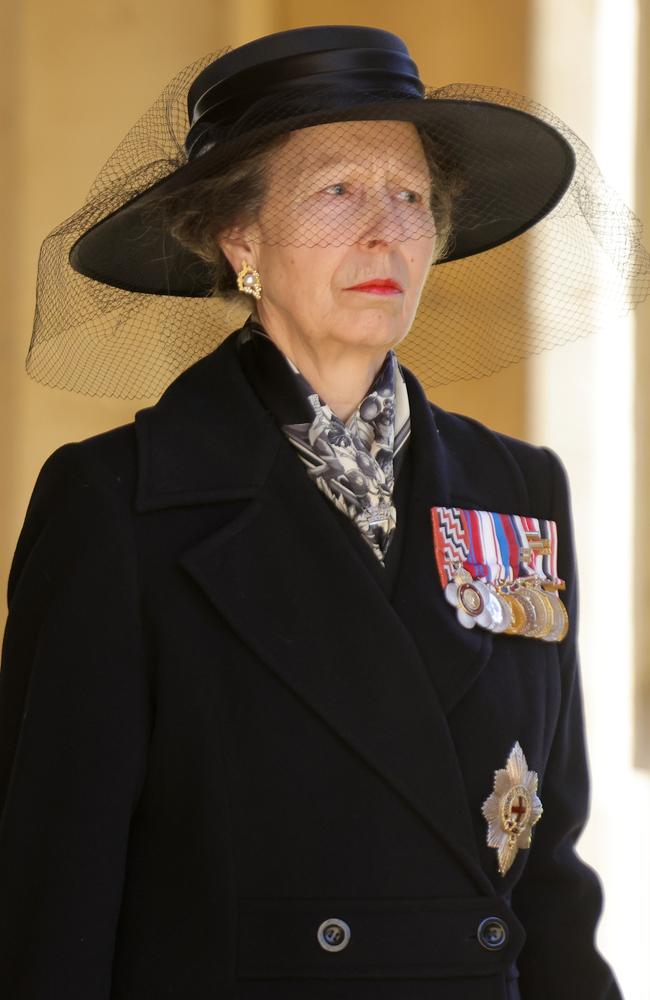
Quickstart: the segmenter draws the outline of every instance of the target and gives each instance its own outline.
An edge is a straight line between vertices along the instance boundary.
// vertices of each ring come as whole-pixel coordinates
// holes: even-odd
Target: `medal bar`
[[[535,517],[459,508],[433,507],[431,511],[436,563],[446,599],[455,609],[460,624],[467,628],[478,626],[492,632],[558,642],[565,638],[569,625],[568,612],[558,593],[566,585],[557,575],[557,530],[555,522]]]

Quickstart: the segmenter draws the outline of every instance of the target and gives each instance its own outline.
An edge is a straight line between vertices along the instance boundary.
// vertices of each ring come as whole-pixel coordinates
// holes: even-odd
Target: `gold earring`
[[[252,267],[244,260],[241,268],[237,275],[237,285],[240,291],[253,295],[258,301],[261,297],[262,287],[260,274],[256,269]]]

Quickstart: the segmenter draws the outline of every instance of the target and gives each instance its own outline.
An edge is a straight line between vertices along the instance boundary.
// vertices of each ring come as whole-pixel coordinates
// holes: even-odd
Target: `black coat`
[[[59,448],[44,463],[34,488],[11,568],[0,689],[0,992],[3,1000],[486,1000],[616,1000],[621,994],[592,941],[602,902],[599,882],[572,847],[587,813],[588,783],[576,642],[576,581],[567,477],[557,455],[431,405],[415,377],[405,369],[411,409],[410,456],[398,483],[398,537],[386,572],[355,529],[311,483],[299,458],[242,373],[233,336],[179,376],[155,405],[137,411],[134,422]],[[571,630],[560,644],[463,628],[443,596],[435,567],[429,509],[438,503],[556,519]],[[500,876],[481,807],[517,739],[538,777],[544,814],[505,877]],[[333,952],[319,944],[317,928],[332,917],[350,927],[348,946]],[[504,947],[486,950],[477,926],[495,916],[508,928]]]

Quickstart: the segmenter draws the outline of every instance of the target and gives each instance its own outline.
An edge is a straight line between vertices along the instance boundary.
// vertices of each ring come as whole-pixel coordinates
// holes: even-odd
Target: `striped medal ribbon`
[[[557,576],[557,527],[554,521],[528,516],[462,508],[434,506],[431,511],[436,564],[446,599],[455,608],[459,622],[466,628],[479,626],[493,632],[559,642],[566,636],[569,624],[568,613],[558,593],[566,584]]]

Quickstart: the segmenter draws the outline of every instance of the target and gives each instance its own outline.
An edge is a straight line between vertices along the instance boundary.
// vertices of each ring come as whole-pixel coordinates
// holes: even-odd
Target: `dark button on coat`
[[[403,534],[391,589],[385,587],[326,499],[309,480],[300,460],[243,375],[232,336],[177,378],[155,405],[137,411],[134,422],[57,449],[44,463],[34,488],[11,568],[0,689],[0,993],[7,1000],[475,1000],[618,1000],[620,992],[592,940],[602,901],[598,879],[573,850],[586,816],[588,784],[576,643],[576,576],[566,475],[555,453],[505,436],[428,403],[415,376],[405,370],[412,416],[408,489],[402,484],[399,511]],[[561,645],[462,628],[444,599],[433,557],[430,508],[437,503],[555,518],[571,628]],[[539,776],[544,815],[505,878],[499,875],[480,808],[516,739]],[[350,928],[345,948],[323,949],[318,930],[332,924]],[[503,924],[501,946],[486,949],[479,928]]]

